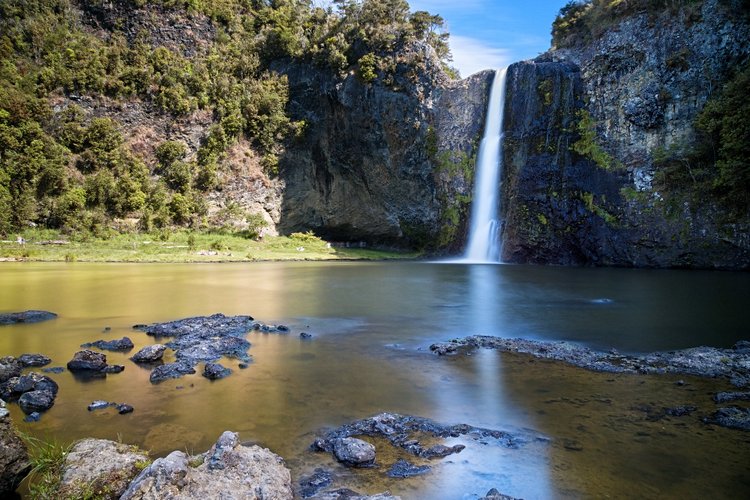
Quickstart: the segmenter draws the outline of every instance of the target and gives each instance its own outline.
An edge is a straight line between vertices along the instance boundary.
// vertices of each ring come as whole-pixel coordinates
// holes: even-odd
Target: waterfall
[[[500,240],[503,221],[498,220],[500,188],[500,177],[502,170],[502,125],[504,102],[506,69],[496,71],[491,88],[484,133],[477,158],[468,245],[463,260],[467,262],[499,262],[501,254]]]

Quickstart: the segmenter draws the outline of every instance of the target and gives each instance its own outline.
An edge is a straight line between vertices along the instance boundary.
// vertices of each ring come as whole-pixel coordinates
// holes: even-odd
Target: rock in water
[[[402,459],[399,459],[387,472],[387,476],[394,478],[405,478],[414,476],[424,474],[430,471],[431,467],[427,465],[419,466]]]
[[[173,378],[179,378],[186,374],[191,374],[195,373],[195,369],[189,364],[182,362],[176,362],[174,363],[170,363],[158,366],[152,370],[150,377],[151,383],[156,383]]]
[[[183,451],[174,451],[166,457],[158,459],[148,467],[133,481],[122,496],[120,500],[175,498],[183,500],[205,500],[211,498],[242,499],[293,499],[290,471],[285,467],[282,459],[268,450],[255,446],[246,447],[239,444],[237,433],[225,432],[211,449],[202,456],[206,459],[197,467],[188,466],[189,458]]]
[[[726,408],[720,408],[709,417],[705,419],[705,422],[729,428],[750,431],[750,408],[730,407]]]
[[[133,406],[123,403],[121,404],[116,404],[116,408],[117,408],[119,414],[125,414],[132,413],[134,410]]]
[[[52,392],[43,390],[34,390],[22,394],[18,401],[19,405],[24,413],[29,414],[35,412],[46,411],[54,405],[55,396]]]
[[[322,489],[330,485],[333,480],[333,475],[329,471],[319,468],[317,468],[311,476],[304,477],[299,481],[300,489],[300,494],[304,499],[315,495]]]
[[[123,494],[131,480],[136,477],[143,465],[150,461],[146,453],[133,446],[102,439],[85,439],[76,443],[66,457],[63,465],[61,482],[56,497],[61,498],[83,498],[87,492],[107,491],[109,495],[102,498],[117,498]]]
[[[69,371],[76,373],[93,373],[102,372],[107,366],[107,360],[106,355],[89,350],[83,350],[75,353],[73,359],[66,364]]]
[[[127,337],[123,337],[122,339],[112,340],[98,340],[93,342],[81,344],[81,347],[86,348],[95,347],[99,349],[113,351],[127,351],[133,348],[134,345],[131,339]]]
[[[51,312],[38,310],[29,310],[21,312],[9,313],[0,314],[0,325],[8,325],[22,323],[35,323],[50,320],[56,318],[57,314]]]
[[[108,408],[110,405],[110,403],[106,401],[102,400],[96,400],[87,406],[88,411],[92,411],[104,409]]]
[[[25,367],[38,367],[45,366],[51,362],[50,358],[41,354],[22,354],[17,360]]]
[[[375,447],[371,444],[358,438],[349,437],[336,439],[333,443],[333,452],[337,460],[349,466],[360,467],[364,467],[372,465],[375,459]]]
[[[4,382],[11,378],[20,376],[23,366],[21,362],[17,359],[12,356],[8,356],[0,358],[0,383]]]
[[[141,349],[129,359],[136,363],[155,363],[161,361],[164,353],[167,348],[165,345],[159,344],[155,344],[146,346]]]
[[[26,447],[22,440],[18,436],[13,428],[10,415],[5,406],[5,402],[0,399],[0,498],[13,492],[27,474],[31,468]]]
[[[205,363],[204,370],[202,375],[210,380],[216,380],[227,377],[232,373],[231,369],[224,367],[217,363]]]

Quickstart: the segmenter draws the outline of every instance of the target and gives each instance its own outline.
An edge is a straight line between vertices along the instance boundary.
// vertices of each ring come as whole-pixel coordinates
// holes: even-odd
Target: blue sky
[[[513,62],[532,58],[547,50],[550,45],[552,23],[561,7],[565,5],[566,0],[525,0],[408,0],[412,10],[425,10],[443,17],[451,34],[450,43],[454,59],[453,64],[464,78],[483,69],[504,67]]]

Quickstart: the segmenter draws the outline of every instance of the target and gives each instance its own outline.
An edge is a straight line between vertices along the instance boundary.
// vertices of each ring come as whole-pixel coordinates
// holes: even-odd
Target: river
[[[430,343],[476,334],[575,341],[604,351],[643,352],[706,345],[728,347],[749,336],[750,273],[600,269],[428,263],[303,263],[167,264],[3,263],[0,267],[0,311],[43,309],[58,313],[59,319],[37,324],[7,326],[0,329],[0,356],[36,352],[52,357],[52,366],[64,366],[83,342],[129,336],[138,349],[155,341],[131,325],[216,313],[249,314],[266,323],[282,323],[292,328],[290,335],[249,333],[253,362],[243,371],[236,360],[221,361],[235,371],[227,379],[211,382],[197,374],[155,385],[149,384],[149,371],[127,360],[132,353],[107,353],[108,362],[126,365],[125,372],[90,381],[79,381],[68,372],[50,375],[61,385],[55,405],[36,423],[26,424],[17,405],[8,405],[19,428],[33,435],[67,441],[89,436],[120,440],[147,448],[155,458],[178,448],[193,453],[205,451],[225,429],[239,432],[242,440],[264,445],[285,458],[295,480],[321,466],[335,470],[340,485],[370,493],[388,490],[405,498],[477,498],[492,488],[522,498],[737,498],[750,496],[750,435],[701,423],[699,418],[715,409],[710,394],[729,385],[693,377],[602,374],[518,355],[479,351],[470,356],[440,358],[428,352]],[[433,462],[430,474],[403,480],[386,478],[384,467],[353,472],[335,464],[330,456],[307,449],[319,430],[385,411],[422,416],[447,424],[461,423],[545,437],[514,450],[455,439],[468,446],[462,453]],[[133,404],[133,414],[87,411],[87,405],[97,399]],[[653,418],[653,411],[676,405],[695,405],[699,410],[686,417]],[[384,451],[377,461],[386,466],[391,458]],[[298,338],[303,330],[313,335],[308,341]]]

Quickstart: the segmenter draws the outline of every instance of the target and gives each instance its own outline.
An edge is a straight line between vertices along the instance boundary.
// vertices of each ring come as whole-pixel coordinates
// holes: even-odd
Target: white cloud
[[[466,77],[483,70],[488,69],[498,69],[509,65],[512,61],[511,51],[507,49],[498,47],[493,47],[479,40],[467,37],[452,35],[450,38],[450,44],[453,57],[452,65],[456,67],[460,72],[462,77]]]

